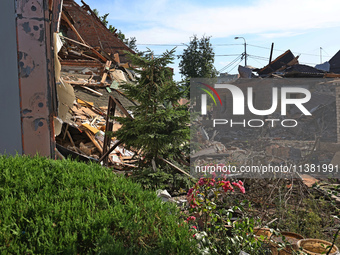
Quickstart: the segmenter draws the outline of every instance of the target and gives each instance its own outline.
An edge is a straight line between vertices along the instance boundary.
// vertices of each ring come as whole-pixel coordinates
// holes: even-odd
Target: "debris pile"
[[[117,140],[113,137],[109,137],[106,126],[109,120],[111,123],[112,128],[110,131],[115,131],[119,129],[121,125],[107,116],[107,107],[95,107],[93,103],[78,98],[71,108],[63,125],[61,134],[56,137],[57,144],[64,154],[73,156],[81,159],[99,161],[103,160],[102,155],[108,151],[111,145],[117,145]],[[109,165],[114,165],[115,168],[122,169],[127,166],[129,168],[133,167],[135,152],[130,151],[125,149],[122,145],[118,145],[112,152],[108,154],[108,159]],[[125,117],[125,114],[121,111],[116,111],[115,116],[120,117]],[[104,146],[105,139],[108,141],[106,150]]]
[[[57,51],[56,77],[58,90],[58,100],[59,106],[58,117],[55,122],[56,130],[57,153],[61,158],[70,156],[85,161],[94,161],[101,162],[118,170],[134,168],[138,152],[127,150],[121,142],[111,136],[112,132],[117,131],[121,126],[113,117],[127,117],[132,118],[132,112],[126,109],[137,104],[127,98],[121,90],[120,85],[129,82],[135,82],[137,77],[126,57],[125,51],[135,53],[118,39],[116,34],[109,31],[88,6],[82,1],[83,7],[71,0],[65,0],[63,6],[61,16],[59,33],[55,35],[55,44]]]

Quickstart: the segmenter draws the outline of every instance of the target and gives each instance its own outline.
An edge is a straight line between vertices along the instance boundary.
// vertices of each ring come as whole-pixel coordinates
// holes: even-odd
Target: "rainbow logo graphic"
[[[202,115],[206,115],[207,113],[207,94],[211,97],[214,102],[215,106],[217,106],[217,103],[213,94],[213,93],[217,96],[218,99],[222,107],[223,104],[221,99],[219,95],[215,89],[211,86],[207,84],[201,82],[197,82],[205,87],[201,88],[203,87],[199,87],[199,89],[200,89],[206,93],[201,95],[201,113]],[[207,89],[209,89],[213,92],[212,94],[211,92]]]
[[[223,105],[222,102],[222,101],[219,95],[215,89],[211,86],[207,84],[201,82],[197,82],[200,84],[204,86],[205,86],[206,88],[202,88],[200,86],[200,89],[207,93],[212,99],[217,107],[217,104],[215,99],[213,95],[210,91],[206,89],[207,88],[208,88],[209,89],[216,95],[221,105]]]

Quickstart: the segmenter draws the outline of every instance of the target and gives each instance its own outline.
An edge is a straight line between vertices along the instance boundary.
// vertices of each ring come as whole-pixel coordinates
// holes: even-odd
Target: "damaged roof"
[[[283,71],[285,72],[284,76],[287,77],[306,77],[304,78],[311,77],[323,77],[325,72],[321,70],[319,70],[313,67],[306,65],[301,64],[297,64],[295,65],[289,66]]]
[[[340,74],[340,50],[329,60],[330,68],[330,72],[333,73]]]
[[[255,71],[261,76],[265,76],[274,72],[287,65],[296,58],[290,50],[288,50],[279,56],[269,64],[261,69],[259,70],[260,69],[253,70]]]
[[[120,57],[120,61],[127,62],[125,51],[136,53],[126,45],[118,38],[116,33],[112,33],[99,19],[89,6],[83,1],[82,2],[83,6],[79,6],[75,1],[71,0],[64,0],[62,12],[63,10],[62,20],[60,26],[60,31],[66,36],[71,39],[79,41],[79,36],[88,44],[92,47],[100,51],[103,51],[103,54],[107,53],[113,57],[117,52]],[[76,29],[74,30],[72,29],[72,25]]]

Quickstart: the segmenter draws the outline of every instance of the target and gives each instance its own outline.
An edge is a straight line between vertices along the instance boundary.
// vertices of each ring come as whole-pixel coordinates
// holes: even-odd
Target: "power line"
[[[327,54],[326,57],[328,55],[329,57],[329,53],[327,53],[322,47],[322,51],[323,51]]]
[[[241,54],[225,54],[219,55],[221,54],[217,55],[213,55],[216,57],[220,57],[231,56],[238,56]],[[163,56],[160,54],[154,54],[154,56]],[[182,56],[180,55],[173,55],[177,57]]]
[[[315,54],[311,54],[298,52],[294,52],[295,54],[302,55],[316,56],[320,57],[319,56],[321,55],[317,54],[319,55]],[[328,57],[330,56],[327,55],[323,55]]]
[[[318,54],[313,54],[307,53],[297,52],[293,51],[293,53],[300,55],[316,56],[321,56]],[[250,44],[246,44],[249,46],[260,48],[265,49],[271,50],[269,49],[271,48],[267,47],[259,46]],[[285,52],[285,50],[275,49],[273,50],[276,51]],[[329,57],[330,57],[329,54],[324,56]]]
[[[140,43],[135,44],[138,46],[138,45],[145,46],[183,46],[181,47],[188,46],[184,43],[178,44],[156,44],[156,43],[154,44],[150,43],[146,44]],[[231,46],[242,45],[244,44],[212,44],[212,47]]]
[[[267,57],[257,56],[255,55],[247,54],[248,56],[254,59],[264,60],[268,61],[270,59]]]
[[[143,46],[163,46],[180,47],[187,47],[187,45],[183,43],[179,44],[154,44],[148,43],[150,44],[136,44],[138,47],[138,45]],[[229,46],[244,45],[242,44],[213,44],[210,46],[214,47]],[[317,54],[312,54],[308,53],[298,52],[293,51],[294,54],[312,56],[320,56]],[[247,44],[247,46],[270,50],[270,48],[268,47],[250,44]],[[285,52],[286,50],[275,49],[274,47],[274,51]],[[327,57],[331,57],[330,56],[323,48],[322,50],[328,54],[323,56]],[[233,56],[233,54],[228,54],[230,55],[214,55],[217,56]]]
[[[242,60],[243,54],[239,54],[241,55],[237,55],[239,56],[236,58],[224,67],[218,71],[220,73],[224,71],[230,67],[234,64],[239,60],[243,61]]]
[[[219,57],[222,56],[238,56],[241,54],[227,54],[223,55],[214,55]]]
[[[229,73],[237,66],[242,62],[242,58],[238,63],[234,65],[234,67],[229,70]],[[227,71],[227,73],[228,73],[228,72]]]
[[[252,59],[261,65],[265,65],[259,61],[261,59],[252,58]],[[264,61],[263,59],[262,61]]]
[[[180,46],[184,46],[183,47],[187,45],[181,44],[136,44],[138,47],[138,45],[147,46],[178,46],[176,47]]]

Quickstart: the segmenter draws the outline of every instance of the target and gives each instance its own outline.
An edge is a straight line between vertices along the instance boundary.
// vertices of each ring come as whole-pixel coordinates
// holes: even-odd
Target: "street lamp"
[[[233,39],[238,39],[242,38],[244,41],[244,50],[245,64],[245,68],[247,65],[247,57],[246,46],[246,42],[245,38],[241,37],[236,37]]]

